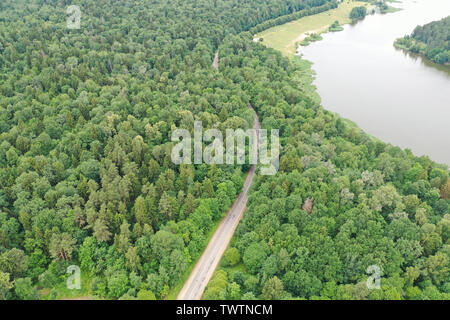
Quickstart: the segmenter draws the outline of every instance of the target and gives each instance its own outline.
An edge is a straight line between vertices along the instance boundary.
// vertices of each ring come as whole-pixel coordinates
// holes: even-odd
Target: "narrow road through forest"
[[[218,71],[219,71],[219,52],[218,50],[215,54],[214,61],[213,59],[213,64],[212,64],[214,68]]]
[[[248,193],[254,177],[256,169],[256,165],[252,165],[248,173],[242,190],[225,217],[224,217],[205,250],[178,296],[177,300],[200,300],[207,285],[219,263],[232,237],[239,222],[243,216],[248,198]],[[258,155],[259,141],[259,134],[260,125],[258,117],[255,111],[254,132],[254,138],[256,142],[253,149],[255,160]],[[253,108],[249,102],[249,108]]]
[[[177,300],[200,300],[208,283],[212,277],[225,251],[229,244],[239,222],[243,216],[246,206],[248,198],[248,193],[254,177],[256,169],[256,165],[252,165],[247,175],[242,191],[236,199],[231,208],[223,219],[210,241],[207,247],[194,268],[184,286],[178,295]],[[257,159],[259,147],[259,130],[261,126],[256,112],[249,101],[249,106],[255,113],[254,124],[253,128],[254,140],[253,151],[254,159]],[[218,56],[218,52],[214,59],[213,66],[217,71],[219,67]]]

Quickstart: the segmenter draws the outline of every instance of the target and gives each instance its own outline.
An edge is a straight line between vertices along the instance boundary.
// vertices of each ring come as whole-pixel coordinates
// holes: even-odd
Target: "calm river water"
[[[385,141],[404,148],[409,148],[417,155],[428,155],[431,159],[441,163],[450,164],[450,69],[435,65],[419,57],[414,57],[394,48],[393,43],[395,39],[411,33],[416,26],[435,21],[450,15],[450,0],[404,0],[393,5],[405,9],[394,13],[373,15],[354,25],[345,26],[345,30],[337,33],[328,33],[323,35],[324,40],[313,43],[307,47],[302,47],[300,51],[306,59],[314,63],[313,68],[317,73],[315,83],[325,108],[357,123],[363,130]]]

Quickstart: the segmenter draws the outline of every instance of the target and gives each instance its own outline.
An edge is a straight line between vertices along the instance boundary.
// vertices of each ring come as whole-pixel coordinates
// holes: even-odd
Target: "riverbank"
[[[256,35],[255,39],[263,39],[262,44],[280,51],[287,56],[293,56],[296,52],[298,43],[306,39],[311,33],[319,34],[328,31],[329,27],[337,20],[341,25],[351,23],[351,20],[349,16],[351,11],[354,7],[361,6],[372,7],[370,3],[358,1],[351,1],[347,0],[339,4],[338,8],[334,9],[314,15],[305,17],[285,24],[268,29]]]
[[[399,38],[394,43],[394,47],[399,50],[403,51],[406,54],[412,57],[418,57],[423,60],[424,64],[432,66],[445,71],[450,71],[450,61],[449,61],[442,63],[433,60],[428,57],[426,53],[428,49],[429,48],[425,48],[417,52],[415,51],[410,48],[416,44],[412,43],[411,45],[402,43],[403,38]],[[417,45],[422,45],[422,43],[417,43]]]

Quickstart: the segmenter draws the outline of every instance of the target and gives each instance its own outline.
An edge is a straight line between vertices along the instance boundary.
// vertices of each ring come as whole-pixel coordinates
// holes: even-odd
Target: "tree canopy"
[[[165,299],[205,248],[207,235],[228,210],[240,190],[250,165],[174,165],[171,160],[171,132],[180,127],[192,132],[194,121],[202,121],[204,129],[252,128],[254,116],[247,103],[254,105],[265,129],[279,129],[282,148],[278,175],[258,177],[251,190],[247,211],[225,256],[228,266],[218,272],[205,293],[205,297],[234,299],[341,298],[405,299],[448,298],[450,253],[449,168],[379,141],[322,108],[311,85],[312,71],[301,59],[287,59],[279,53],[252,41],[252,31],[297,15],[305,15],[336,6],[335,1],[319,0],[216,0],[78,1],[82,14],[80,31],[67,29],[65,0],[2,0],[0,10],[0,299],[58,298],[64,293],[37,289],[57,288],[66,281],[68,265],[80,265],[85,293],[109,299]],[[361,284],[367,280],[366,267],[377,264],[383,269],[382,291],[367,292]],[[211,66],[216,51],[220,56],[219,72]],[[301,210],[309,198],[311,212]]]
[[[411,52],[425,55],[429,59],[439,64],[445,65],[450,63],[450,16],[449,16],[441,20],[432,22],[423,26],[417,26],[414,30],[412,34],[396,40],[395,44],[397,47],[405,49]]]

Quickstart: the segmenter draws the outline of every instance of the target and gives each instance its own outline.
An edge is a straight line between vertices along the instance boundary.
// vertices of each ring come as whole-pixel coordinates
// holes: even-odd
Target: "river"
[[[315,84],[322,99],[322,105],[327,109],[355,122],[366,132],[394,145],[411,149],[416,156],[426,155],[435,161],[450,165],[450,68],[436,65],[419,57],[410,55],[394,48],[393,44],[395,39],[411,33],[417,25],[421,25],[450,16],[450,0],[404,0],[393,5],[404,9],[394,13],[370,15],[354,25],[347,25],[342,32],[322,34],[323,40],[298,49],[304,58],[313,62],[313,68],[316,74]]]

